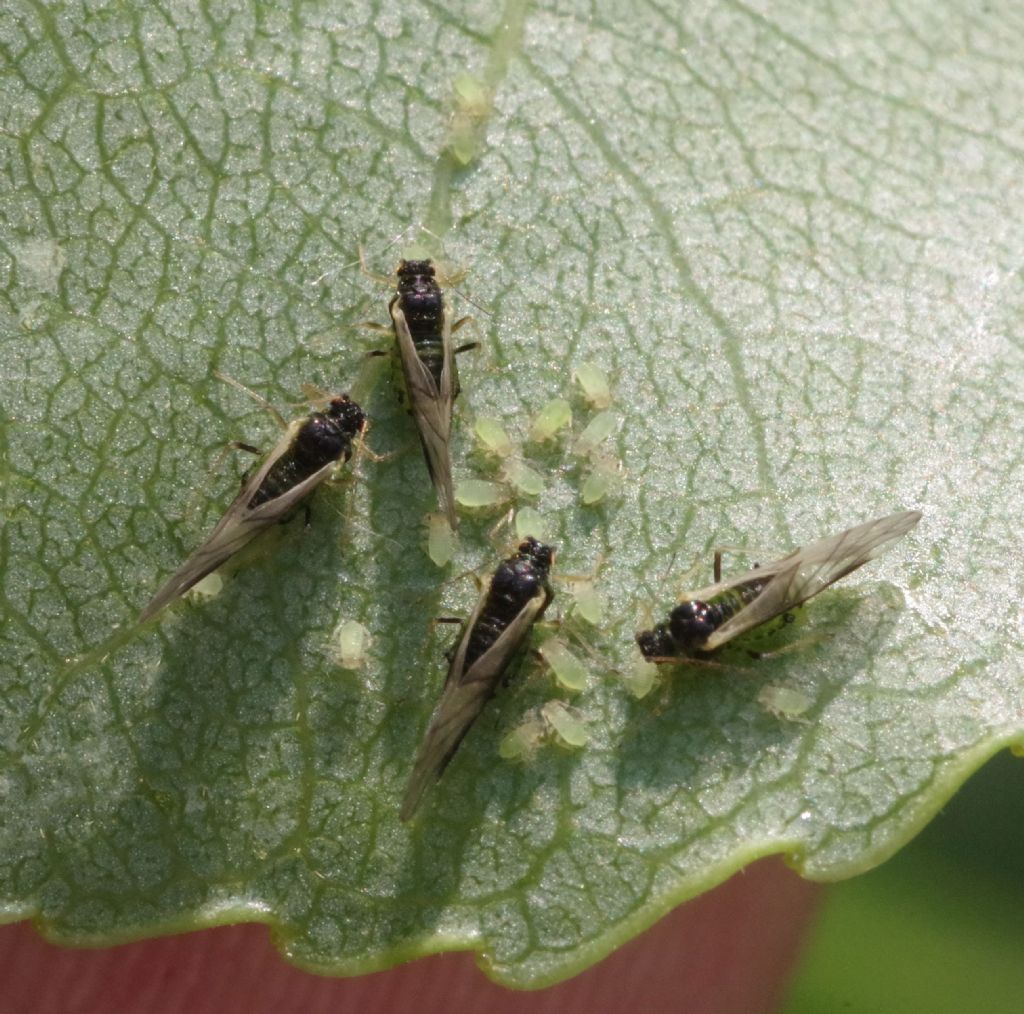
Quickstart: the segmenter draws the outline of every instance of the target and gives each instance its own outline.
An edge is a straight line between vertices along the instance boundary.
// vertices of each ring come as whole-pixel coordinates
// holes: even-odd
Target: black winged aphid
[[[870,521],[797,549],[775,562],[756,567],[735,577],[716,583],[688,594],[671,612],[667,620],[651,629],[636,633],[636,641],[645,658],[655,663],[671,663],[702,656],[714,651],[734,638],[795,608],[880,554],[915,527],[922,515],[920,511],[903,511]]]
[[[307,418],[293,421],[267,458],[244,482],[241,490],[207,538],[166,581],[139,616],[139,623],[148,620],[182,596],[203,578],[211,573],[268,527],[287,519],[295,508],[331,475],[335,468],[351,458],[354,441],[365,428],[365,416],[360,407],[345,394],[332,398],[323,410],[311,412]]]
[[[454,402],[460,391],[455,356],[461,349],[453,349],[452,332],[469,318],[453,323],[451,313],[435,275],[435,268],[430,260],[403,260],[397,267],[397,290],[389,305],[410,410],[416,424],[429,474],[438,496],[439,505],[452,529],[457,528],[450,451],[450,441]],[[473,348],[473,342],[462,348]]]
[[[543,615],[553,598],[550,576],[554,549],[528,536],[515,553],[500,564],[484,589],[450,657],[450,665],[444,688],[419,749],[405,792],[400,812],[401,820],[408,820],[413,816],[425,792],[441,775],[484,706],[497,689],[503,675],[524,645],[534,623]]]

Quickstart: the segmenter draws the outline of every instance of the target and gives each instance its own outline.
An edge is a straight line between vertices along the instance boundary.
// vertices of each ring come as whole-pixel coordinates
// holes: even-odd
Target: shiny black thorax
[[[440,388],[444,359],[444,340],[445,308],[443,294],[435,278],[435,270],[430,260],[414,261],[401,260],[397,270],[397,292],[388,307],[392,312],[396,304],[401,308],[419,358],[428,369]]]
[[[469,636],[464,663],[464,671],[488,651],[524,608],[539,592],[543,592],[549,601],[552,596],[549,580],[553,551],[532,538],[527,538],[519,547],[518,551],[499,565],[492,578],[487,596]]]
[[[272,465],[247,505],[251,509],[277,498],[305,480],[333,461],[348,460],[352,452],[352,443],[363,427],[366,418],[359,406],[345,395],[332,400],[325,411],[312,413],[297,431],[290,446]]]
[[[636,635],[636,641],[646,659],[695,657],[703,654],[703,646],[711,635],[759,595],[764,587],[764,582],[756,581],[730,589],[709,601],[692,600],[681,603],[672,610],[667,621]]]

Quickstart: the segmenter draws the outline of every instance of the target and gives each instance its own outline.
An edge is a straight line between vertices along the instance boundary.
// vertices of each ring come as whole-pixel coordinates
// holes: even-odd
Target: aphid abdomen
[[[682,603],[670,612],[667,632],[673,643],[674,654],[685,655],[700,651],[709,637],[732,617],[756,598],[763,588],[763,583],[757,582],[724,591],[708,602],[690,601]]]
[[[436,384],[440,387],[444,360],[444,340],[445,310],[443,294],[435,279],[435,270],[430,261],[408,261],[402,260],[397,270],[398,281],[397,292],[391,303],[391,309],[397,303],[402,311],[418,356],[434,378]]]
[[[467,669],[490,648],[531,599],[535,597],[543,580],[529,560],[503,561],[494,574],[488,595],[470,635],[466,650],[465,665]]]

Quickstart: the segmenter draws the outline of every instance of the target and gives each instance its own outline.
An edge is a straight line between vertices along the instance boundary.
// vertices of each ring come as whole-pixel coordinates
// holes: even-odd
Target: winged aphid
[[[139,616],[139,622],[147,621],[183,595],[203,578],[215,570],[267,528],[287,519],[296,507],[328,478],[337,465],[348,461],[353,451],[353,443],[365,427],[365,417],[361,408],[345,394],[331,399],[323,410],[313,412],[305,419],[292,422],[275,447],[259,467],[244,482],[241,490],[207,538],[164,583]]]
[[[553,598],[550,576],[554,555],[554,549],[529,536],[522,541],[515,553],[500,563],[484,589],[450,654],[450,665],[440,700],[435,709],[417,754],[400,809],[401,820],[412,818],[429,786],[440,777],[474,722],[525,644],[533,624],[542,617]]]
[[[455,357],[457,351],[452,344],[452,334],[467,318],[454,323],[430,260],[402,260],[397,269],[397,290],[389,305],[409,407],[417,427],[429,475],[437,493],[439,505],[453,530],[457,527],[450,450],[451,431],[454,402],[460,390]]]
[[[734,638],[790,611],[880,554],[915,527],[922,515],[920,511],[903,511],[870,521],[797,549],[775,562],[759,566],[739,575],[693,592],[671,611],[666,621],[635,636],[643,657],[652,662],[669,663],[702,656],[719,648]]]

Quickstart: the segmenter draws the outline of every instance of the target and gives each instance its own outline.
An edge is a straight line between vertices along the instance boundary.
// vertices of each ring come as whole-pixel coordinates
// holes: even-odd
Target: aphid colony
[[[543,520],[531,507],[517,512],[518,549],[499,564],[482,587],[476,606],[449,651],[448,675],[411,769],[399,812],[403,821],[412,818],[427,790],[442,774],[487,703],[524,653],[533,628],[552,604],[554,548],[542,542]],[[705,657],[738,636],[782,617],[885,550],[919,523],[920,511],[904,511],[870,521],[797,549],[778,560],[722,581],[719,554],[715,557],[715,583],[683,597],[662,623],[636,634],[640,669]],[[450,448],[454,402],[460,392],[455,355],[473,344],[453,349],[451,334],[469,318],[454,323],[430,260],[401,260],[397,270],[397,289],[388,307],[408,405],[441,512],[428,516],[428,552],[438,566],[444,566],[455,552],[456,504],[474,506],[489,503],[489,491],[453,481]],[[241,489],[211,533],[159,589],[139,615],[139,622],[150,620],[205,579],[268,527],[287,521],[319,486],[348,462],[368,423],[362,409],[345,394],[329,398],[325,406],[290,424],[263,463],[244,480]],[[602,500],[618,467],[599,447],[617,429],[607,374],[587,363],[573,374],[596,413],[573,444],[574,453],[590,464],[581,495],[584,505]],[[588,736],[574,712],[558,701],[548,701],[502,741],[501,756],[525,759],[544,738],[579,747]],[[483,450],[503,461],[501,478],[529,496],[543,492],[543,477],[527,464],[498,421],[480,417],[474,428]],[[561,637],[552,637],[538,651],[566,691],[585,687],[588,673]],[[338,663],[351,669],[362,665],[372,635],[360,623],[348,620],[337,629]],[[572,421],[571,405],[555,398],[533,419],[529,440],[548,441]],[[574,612],[596,626],[604,609],[590,579],[569,579],[576,587]],[[762,701],[769,711],[798,714],[806,709],[776,695]],[[648,692],[650,677],[635,677],[635,696]]]

